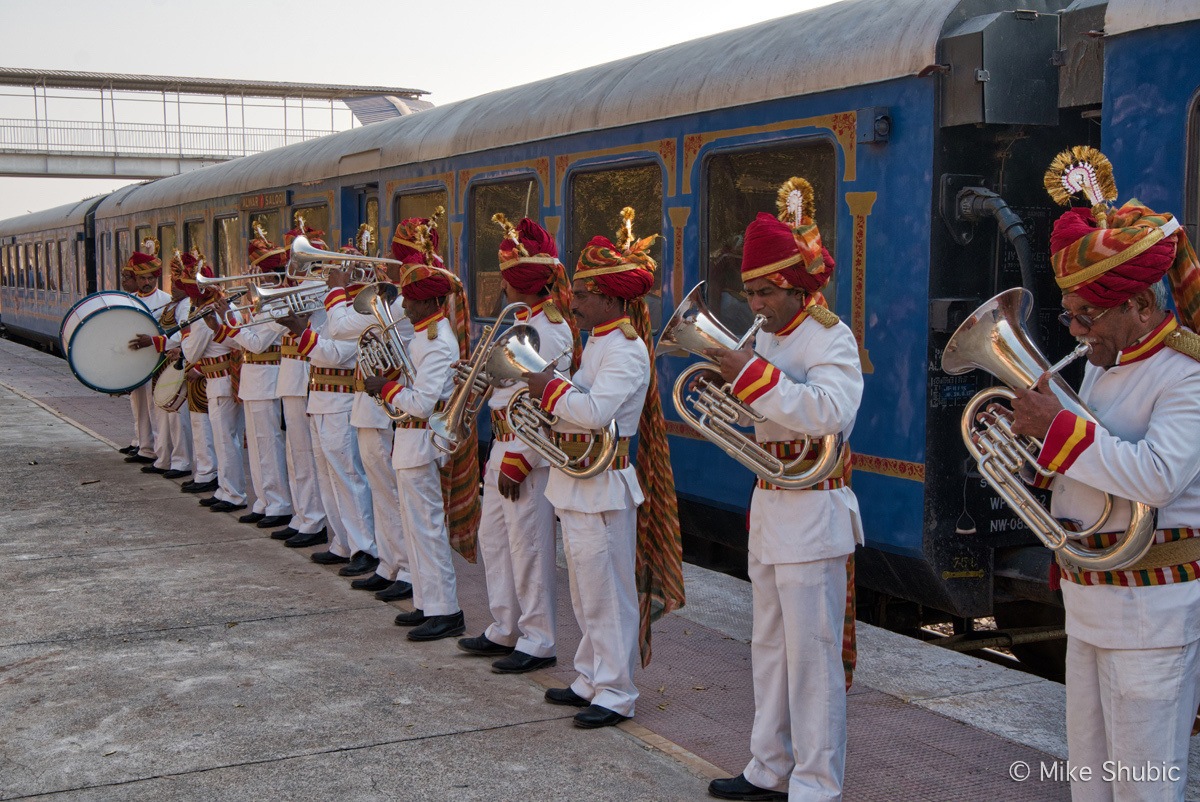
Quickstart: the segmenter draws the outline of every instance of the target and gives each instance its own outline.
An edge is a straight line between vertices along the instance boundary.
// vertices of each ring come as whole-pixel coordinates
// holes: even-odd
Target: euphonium
[[[398,330],[398,322],[393,318],[387,299],[380,297],[379,284],[365,286],[356,296],[353,303],[354,310],[362,315],[372,314],[379,321],[363,331],[358,340],[358,364],[364,375],[399,373],[402,381],[411,385],[415,378],[416,371]],[[409,415],[394,408],[381,397],[376,397],[377,402],[392,420],[402,422],[409,419]]]
[[[615,419],[603,429],[591,432],[592,440],[586,452],[576,457],[569,456],[553,438],[550,429],[559,418],[542,410],[538,400],[531,398],[528,387],[523,387],[514,393],[506,408],[509,426],[517,437],[546,459],[553,467],[577,479],[591,478],[608,469],[616,457],[619,435]],[[567,351],[548,361],[539,355],[540,339],[534,327],[519,323],[511,327],[491,348],[485,364],[485,372],[492,383],[508,380],[523,380],[525,373],[539,373],[558,361]],[[555,370],[554,377],[570,384],[569,379]]]
[[[741,349],[757,333],[765,318],[757,316],[751,328],[740,338],[735,337],[708,309],[703,299],[703,281],[686,296],[663,329],[655,349],[655,356],[693,354],[706,359],[682,371],[675,383],[672,396],[677,412],[688,425],[758,476],[771,484],[784,489],[803,489],[823,481],[840,468],[844,449],[840,433],[817,438],[805,437],[794,460],[788,463],[771,454],[738,428],[739,422],[748,418],[751,422],[762,423],[767,419],[753,410],[734,395],[729,383],[717,384],[701,375],[714,372],[714,364],[704,352],[709,348]],[[815,462],[806,470],[800,469],[814,441],[818,444]],[[696,390],[688,390],[694,379],[698,386]]]
[[[1030,492],[1021,475],[1030,470],[1046,478],[1056,475],[1037,465],[1037,455],[1043,444],[1035,438],[1016,435],[1003,412],[988,416],[994,420],[980,420],[989,403],[1002,399],[1011,402],[1016,393],[999,386],[982,390],[969,401],[961,419],[962,437],[985,480],[1043,543],[1077,568],[1096,571],[1120,570],[1140,560],[1153,543],[1156,511],[1147,504],[1131,501],[1130,523],[1118,541],[1105,548],[1090,548],[1074,540],[1102,532],[1114,508],[1113,497],[1105,493],[1105,508],[1099,519],[1087,529],[1069,533]],[[1034,301],[1030,292],[1020,287],[1004,291],[978,308],[958,329],[947,344],[942,359],[942,370],[954,376],[980,367],[998,378],[1009,388],[1031,389],[1045,372],[1051,374],[1049,387],[1066,410],[1092,423],[1097,420],[1057,372],[1072,360],[1086,354],[1090,347],[1083,345],[1053,367],[1030,340],[1024,326]]]
[[[518,311],[523,310],[527,313],[531,310],[527,304],[518,302],[506,306],[498,315],[495,324],[484,328],[479,341],[465,364],[459,365],[454,378],[456,386],[443,411],[428,418],[428,425],[433,434],[433,445],[445,453],[452,453],[457,449],[466,433],[465,421],[476,416],[495,386],[483,369],[494,346],[503,339],[500,335],[500,322],[511,313],[515,316]]]

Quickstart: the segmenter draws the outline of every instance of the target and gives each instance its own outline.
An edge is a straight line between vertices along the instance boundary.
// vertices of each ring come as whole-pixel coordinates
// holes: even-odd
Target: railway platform
[[[746,763],[753,708],[750,673],[750,590],[747,582],[686,565],[688,605],[654,625],[654,661],[636,677],[641,694],[636,718],[615,728],[585,732],[570,725],[572,710],[544,704],[544,688],[568,684],[578,632],[560,567],[558,667],[526,676],[499,676],[449,642],[411,643],[391,620],[407,603],[382,604],[327,569],[228,515],[208,513],[173,483],[124,463],[114,449],[129,442],[128,400],[96,394],[75,381],[62,359],[0,340],[0,589],[0,799],[595,800],[703,800],[708,779],[738,773]],[[1066,800],[1069,788],[1053,775],[1065,758],[1062,686],[860,624],[859,666],[848,704],[849,742],[845,791],[846,800]],[[455,558],[468,634],[478,634],[488,621],[483,569]]]

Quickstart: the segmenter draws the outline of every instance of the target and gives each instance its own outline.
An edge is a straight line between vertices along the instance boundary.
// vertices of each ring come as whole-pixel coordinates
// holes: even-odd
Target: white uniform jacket
[[[311,320],[309,327],[302,335],[299,342],[300,354],[307,356],[312,369],[322,368],[353,371],[357,361],[357,347],[356,343],[335,339],[328,334],[328,319],[327,315],[318,328],[314,328]],[[309,415],[350,412],[353,404],[353,394],[318,390],[310,390],[308,400],[307,411]],[[310,371],[310,379],[320,379]]]
[[[276,388],[277,398],[296,397],[307,398],[309,391],[310,366],[307,358],[302,355],[294,358],[284,354],[281,358]],[[287,329],[276,323],[267,323],[260,327],[280,333],[282,342],[295,342]],[[309,324],[310,328],[320,331],[326,320],[325,310],[321,309],[312,314]]]
[[[188,336],[182,340],[182,352],[188,364],[198,363],[202,358],[216,358],[228,356],[239,349],[231,336],[220,336],[229,332],[227,327],[220,334],[212,330],[203,319],[190,325]],[[209,377],[206,382],[207,398],[211,401],[223,397],[234,397],[232,376],[227,375],[218,377]]]
[[[160,317],[162,311],[167,304],[171,302],[171,295],[161,289],[157,288],[147,295],[136,294],[135,297],[142,302],[156,319]]]
[[[1157,528],[1200,528],[1200,362],[1165,346],[1164,339],[1179,326],[1171,315],[1159,329],[1119,355],[1117,365],[1106,369],[1088,364],[1079,395],[1100,424],[1092,424],[1064,410],[1055,419],[1045,439],[1038,463],[1059,473],[1052,484],[1051,513],[1057,518],[1092,525],[1102,512],[1104,491],[1115,496],[1114,511],[1105,530],[1123,532],[1129,521],[1129,499],[1158,508]],[[1200,638],[1200,580],[1181,582],[1159,575],[1170,584],[1131,586],[1062,582],[1067,633],[1100,648],[1128,649],[1182,646]]]
[[[857,344],[850,329],[840,321],[828,328],[802,310],[794,320],[775,334],[759,332],[754,350],[760,358],[750,360],[732,384],[733,393],[768,420],[754,427],[758,443],[796,440],[839,433],[848,441],[864,390]],[[752,499],[749,550],[763,564],[801,563],[848,555],[864,540],[856,496],[848,486],[826,490],[788,490],[756,488]]]
[[[325,299],[328,321],[325,330],[327,334],[335,339],[349,341],[357,345],[360,336],[369,326],[379,324],[373,315],[364,315],[355,311],[347,291],[341,288],[333,288]],[[374,398],[363,392],[355,392],[350,422],[356,428],[390,429],[393,423]],[[401,338],[407,346],[413,337],[413,326],[406,316],[403,307],[403,298],[399,294],[389,308]]]
[[[278,399],[277,386],[280,369],[279,364],[245,362],[241,369],[240,378],[239,397],[244,401],[265,401]],[[265,324],[236,329],[232,339],[245,351],[256,354],[260,354],[280,345],[283,336],[276,327]]]
[[[650,367],[648,350],[640,337],[627,338],[620,324],[630,325],[627,317],[594,327],[583,351],[579,369],[570,380],[577,389],[568,389],[562,380],[552,380],[543,394],[542,407],[558,417],[553,431],[567,433],[586,433],[601,429],[615,418],[621,438],[636,436],[649,383]],[[628,508],[630,499],[637,507],[644,499],[632,461],[629,466],[618,470],[608,470],[595,477],[584,480],[575,479],[558,470],[551,469],[546,495],[556,509],[592,513]]]
[[[432,316],[414,324],[414,333],[409,351],[416,373],[415,381],[411,387],[391,381],[384,389],[383,396],[394,408],[421,419],[427,419],[435,412],[438,402],[449,397],[453,389],[454,364],[460,359],[459,343],[450,323],[440,311]],[[395,432],[392,457],[393,468],[399,470],[419,467],[434,461],[442,462],[446,455],[433,446],[429,428],[404,428],[398,425]]]

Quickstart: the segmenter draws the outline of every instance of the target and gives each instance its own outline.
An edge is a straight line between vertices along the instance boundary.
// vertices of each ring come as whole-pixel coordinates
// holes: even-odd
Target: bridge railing
[[[137,123],[103,123],[83,121],[54,121],[0,118],[0,149],[36,153],[75,153],[123,156],[175,156],[191,158],[230,158],[256,153],[326,135],[332,131],[303,131],[263,128]]]

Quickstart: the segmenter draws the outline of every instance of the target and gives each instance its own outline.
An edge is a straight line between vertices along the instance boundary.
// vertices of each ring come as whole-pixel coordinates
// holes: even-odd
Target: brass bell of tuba
[[[388,301],[380,295],[380,284],[370,284],[360,290],[353,301],[353,309],[361,315],[373,315],[378,322],[367,327],[360,335],[358,341],[358,365],[364,375],[399,373],[402,381],[410,386],[415,379],[416,371],[398,330],[399,322],[393,318]],[[397,409],[380,397],[376,397],[376,401],[392,421],[405,422],[411,417],[407,414]]]
[[[1001,380],[1006,387],[991,387],[976,394],[968,403],[961,419],[962,438],[985,480],[1040,540],[1066,562],[1080,569],[1096,571],[1120,570],[1139,561],[1148,551],[1154,538],[1156,510],[1143,503],[1130,501],[1130,523],[1118,541],[1105,548],[1083,546],[1077,539],[1103,532],[1114,507],[1113,497],[1106,493],[1104,509],[1097,522],[1078,532],[1067,531],[1029,490],[1021,475],[1055,476],[1035,462],[1043,444],[1035,438],[1015,435],[1004,413],[992,415],[994,422],[981,415],[988,405],[1000,399],[1009,402],[1016,396],[1009,388],[1032,389],[1044,373],[1051,373],[1049,388],[1067,411],[1095,424],[1097,420],[1057,372],[1090,349],[1085,343],[1053,367],[1031,341],[1024,326],[1034,302],[1031,293],[1022,287],[1008,290],[987,301],[962,323],[947,344],[942,357],[942,370],[955,376],[979,367]]]
[[[609,468],[616,456],[619,436],[616,420],[610,421],[604,429],[591,432],[592,440],[586,452],[573,458],[561,448],[549,431],[559,418],[542,410],[538,399],[531,398],[528,387],[523,387],[514,393],[506,408],[509,425],[515,435],[548,461],[551,466],[576,479],[587,479],[598,475]],[[509,328],[490,350],[484,369],[493,384],[508,380],[524,380],[524,373],[539,373],[565,355],[569,350],[551,360],[544,359],[539,355],[540,338],[536,330],[527,324],[518,324]],[[571,384],[567,377],[555,370],[554,377]]]
[[[685,423],[758,476],[773,485],[790,490],[808,488],[829,478],[841,465],[845,447],[840,433],[815,438],[805,437],[797,457],[788,463],[766,451],[751,437],[739,430],[740,420],[763,423],[766,419],[735,396],[729,383],[718,384],[703,376],[714,372],[714,364],[704,352],[708,348],[740,349],[757,333],[766,318],[757,316],[751,328],[739,339],[711,313],[704,301],[703,290],[705,282],[701,282],[686,296],[662,330],[655,351],[655,356],[693,354],[706,360],[684,370],[674,384],[672,399],[678,413]],[[818,445],[815,462],[806,469],[801,469],[814,442]],[[688,390],[694,378],[699,389]]]

